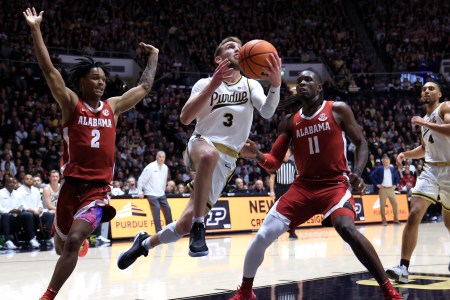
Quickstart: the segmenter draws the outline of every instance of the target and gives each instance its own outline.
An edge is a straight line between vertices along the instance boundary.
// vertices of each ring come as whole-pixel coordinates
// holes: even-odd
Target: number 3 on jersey
[[[233,115],[230,113],[225,113],[224,116],[224,118],[227,120],[223,122],[223,125],[227,127],[231,127],[233,123]]]
[[[91,147],[94,148],[99,148],[100,144],[99,142],[100,136],[100,131],[96,129],[95,129],[91,131],[92,140],[91,141]]]
[[[312,137],[308,137],[309,146],[310,154],[316,154],[320,153],[319,145],[318,140],[318,136],[314,136]]]

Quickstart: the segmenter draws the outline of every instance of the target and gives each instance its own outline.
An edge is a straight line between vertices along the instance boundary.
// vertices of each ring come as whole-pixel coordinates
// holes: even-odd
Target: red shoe
[[[87,240],[85,239],[80,247],[78,254],[79,257],[83,257],[86,256],[87,253],[89,249],[89,244]]]
[[[228,300],[256,300],[256,296],[252,289],[251,292],[252,293],[245,292],[241,289],[240,285],[237,290],[235,295],[231,298]]]
[[[384,298],[386,300],[396,300],[405,299],[393,288],[391,288],[385,293]]]

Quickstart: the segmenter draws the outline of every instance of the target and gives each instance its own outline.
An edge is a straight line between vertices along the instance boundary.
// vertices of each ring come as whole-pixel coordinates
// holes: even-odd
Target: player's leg
[[[402,237],[401,258],[399,265],[395,267],[389,268],[386,271],[387,275],[392,279],[398,282],[403,283],[409,283],[409,272],[408,270],[412,254],[416,246],[418,237],[418,232],[419,226],[423,217],[431,203],[423,198],[416,197],[412,197],[410,207],[410,213],[408,217],[407,222],[403,231]]]
[[[282,234],[288,230],[290,221],[275,211],[278,201],[270,210],[261,227],[251,242],[245,255],[243,277],[241,285],[232,299],[238,300],[239,299],[256,299],[256,297],[252,290],[253,282],[257,270],[264,260],[264,255],[266,250],[273,242],[276,239]]]
[[[368,270],[374,277],[380,286],[386,299],[402,299],[398,292],[394,289],[385,272],[381,262],[374,248],[368,239],[357,230],[354,224],[354,212],[346,207],[342,207],[331,214],[331,221],[334,227],[343,240],[349,244],[358,259]]]
[[[194,205],[193,218],[203,222],[204,216],[204,209],[209,198],[209,194],[211,189],[213,173],[217,163],[220,157],[219,152],[213,145],[202,139],[198,139],[192,143],[192,146],[189,151],[189,156],[193,167],[197,175],[195,179],[195,187],[193,192],[195,201],[193,203]]]
[[[65,242],[63,251],[56,264],[49,286],[47,290],[41,299],[45,299],[52,300],[73,271],[78,261],[78,253],[83,242],[90,234],[93,230],[92,224],[83,219],[76,219],[73,223]]]
[[[210,197],[213,180],[213,174],[218,162],[220,158],[220,153],[216,148],[205,140],[200,139],[193,142],[191,147],[189,153],[192,164],[196,172],[195,186],[193,192],[194,197],[193,204],[193,210],[192,227],[190,231],[189,252],[189,256],[196,257],[208,255],[209,251],[205,241],[206,229],[204,222],[205,210],[208,200],[213,201]]]
[[[445,227],[446,227],[450,235],[450,210],[447,210],[443,205],[442,210],[442,215]],[[450,263],[449,261],[448,269],[450,272]]]
[[[147,256],[149,250],[161,244],[165,244],[172,243],[177,241],[190,231],[192,225],[193,207],[193,201],[192,196],[185,209],[178,220],[169,224],[156,234],[151,236],[146,233],[147,232],[142,231],[136,234],[133,243],[130,248],[120,254],[118,258],[117,264],[120,269],[125,269],[132,265],[140,256]]]
[[[432,203],[424,198],[412,197],[410,211],[405,228],[404,229],[402,237],[402,242],[401,259],[409,261],[416,246],[418,237],[418,229],[423,217],[426,212],[428,208]]]

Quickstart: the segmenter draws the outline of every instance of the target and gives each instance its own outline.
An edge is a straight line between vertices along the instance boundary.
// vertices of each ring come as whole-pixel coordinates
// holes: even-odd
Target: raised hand
[[[234,69],[229,67],[230,63],[229,59],[223,59],[219,64],[215,70],[215,71],[212,77],[212,82],[218,87],[225,80],[234,78],[233,77],[233,75]]]
[[[141,42],[140,41],[139,46],[144,49],[151,54],[157,54],[159,53],[159,49],[149,44],[148,44]]]
[[[23,13],[24,16],[27,22],[27,23],[30,27],[35,26],[40,26],[41,21],[42,23],[43,15],[44,11],[41,11],[38,16],[34,7],[32,8],[27,8]]]
[[[282,67],[281,58],[275,53],[271,53],[269,57],[270,58],[266,58],[266,62],[268,63],[269,68],[266,72],[268,76],[268,78],[272,87],[279,87],[281,84],[281,75]]]

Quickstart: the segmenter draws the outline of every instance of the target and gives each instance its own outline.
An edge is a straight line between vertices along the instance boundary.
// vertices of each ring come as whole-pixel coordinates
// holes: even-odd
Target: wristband
[[[359,177],[361,177],[362,173],[362,171],[358,168],[354,168],[353,171],[353,173],[357,175]]]

